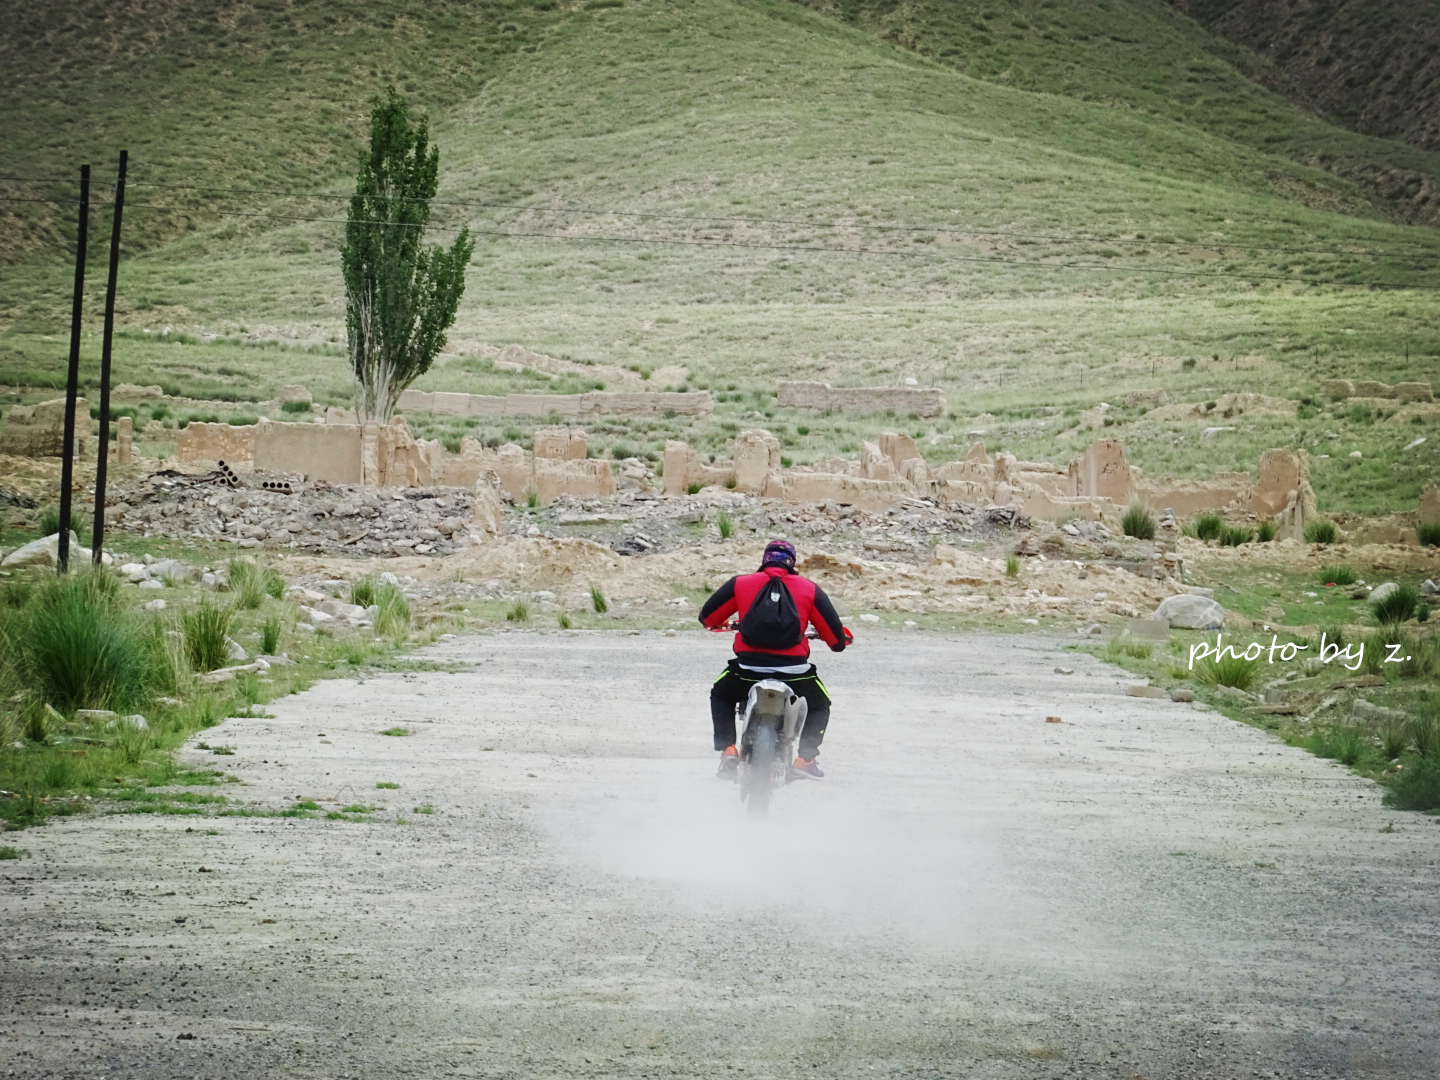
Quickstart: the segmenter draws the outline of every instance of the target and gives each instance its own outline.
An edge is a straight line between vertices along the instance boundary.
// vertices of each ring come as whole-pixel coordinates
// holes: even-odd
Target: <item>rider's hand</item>
[[[842,627],[843,635],[840,641],[833,645],[828,646],[832,652],[841,652],[849,645],[853,643],[854,639],[852,632],[847,628]]]

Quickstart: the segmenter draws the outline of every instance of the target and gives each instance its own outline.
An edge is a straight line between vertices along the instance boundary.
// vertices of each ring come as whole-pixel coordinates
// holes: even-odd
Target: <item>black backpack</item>
[[[782,578],[775,577],[768,581],[739,623],[739,631],[744,643],[757,648],[781,650],[794,647],[803,641],[803,626],[793,599]]]

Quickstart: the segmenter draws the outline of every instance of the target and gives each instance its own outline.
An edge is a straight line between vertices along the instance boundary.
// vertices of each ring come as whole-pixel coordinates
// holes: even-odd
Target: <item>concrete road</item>
[[[202,736],[236,755],[184,754],[243,780],[220,790],[242,804],[272,810],[312,797],[326,809],[381,804],[370,823],[266,817],[84,816],[20,835],[33,858],[0,864],[0,1074],[29,1077],[960,1077],[1416,1077],[1437,1075],[1439,1055],[1437,819],[1384,810],[1376,787],[1202,707],[1124,697],[1124,674],[1042,637],[868,633],[855,650],[820,661],[837,706],[821,760],[830,776],[781,791],[766,822],[744,816],[735,789],[714,780],[705,693],[725,659],[726,640],[707,634],[619,636],[580,632],[460,638],[424,654],[470,666],[459,673],[400,673],[324,683],[273,705],[274,719],[231,719]]]

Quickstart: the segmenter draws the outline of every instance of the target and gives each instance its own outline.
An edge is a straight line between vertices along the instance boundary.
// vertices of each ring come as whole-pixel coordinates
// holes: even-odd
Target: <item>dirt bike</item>
[[[741,799],[752,816],[767,815],[772,793],[790,782],[792,770],[791,765],[796,740],[804,726],[808,711],[808,703],[780,679],[764,679],[752,685],[740,722],[741,730],[737,748],[739,754],[738,779]]]

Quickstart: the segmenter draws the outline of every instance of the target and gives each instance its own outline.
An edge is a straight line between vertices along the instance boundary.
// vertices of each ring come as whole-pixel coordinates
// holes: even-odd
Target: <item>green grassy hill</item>
[[[1440,233],[1405,221],[1368,188],[1253,136],[1261,120],[1383,165],[1404,160],[1434,171],[1433,154],[1324,125],[1244,78],[1241,54],[1159,2],[1112,3],[1138,38],[1124,55],[1158,59],[1128,73],[1090,30],[1091,52],[1052,25],[1062,12],[1106,12],[1103,1],[1055,8],[1024,46],[1104,92],[1082,94],[960,65],[791,0],[640,0],[410,7],[331,0],[267,6],[150,5],[115,29],[42,13],[4,48],[23,76],[0,92],[0,117],[34,175],[58,175],[83,154],[98,164],[131,147],[134,250],[123,271],[118,377],[226,399],[263,400],[285,383],[303,380],[335,402],[347,395],[337,243],[368,97],[391,79],[431,113],[443,176],[432,233],[442,243],[467,223],[480,238],[453,343],[515,341],[579,361],[653,369],[675,364],[727,399],[711,427],[687,433],[720,447],[729,425],[752,423],[776,377],[805,376],[855,384],[912,377],[947,388],[957,416],[1054,413],[1054,424],[1003,435],[1040,453],[1074,407],[1157,383],[1189,401],[1234,389],[1309,396],[1326,376],[1431,377],[1440,361]],[[39,383],[59,370],[69,298],[62,221],[48,204],[1,203],[0,250],[0,382]],[[1145,105],[1135,86],[1163,102],[1179,55],[1205,64],[1216,106]],[[420,385],[453,389],[494,388],[494,375],[442,364]],[[1217,450],[1174,458],[1176,471],[1213,469]],[[853,439],[839,431],[804,451],[820,457]],[[257,337],[301,343],[311,350],[248,347]],[[78,59],[51,65],[41,40]],[[1294,440],[1296,433],[1255,429],[1252,438]]]

